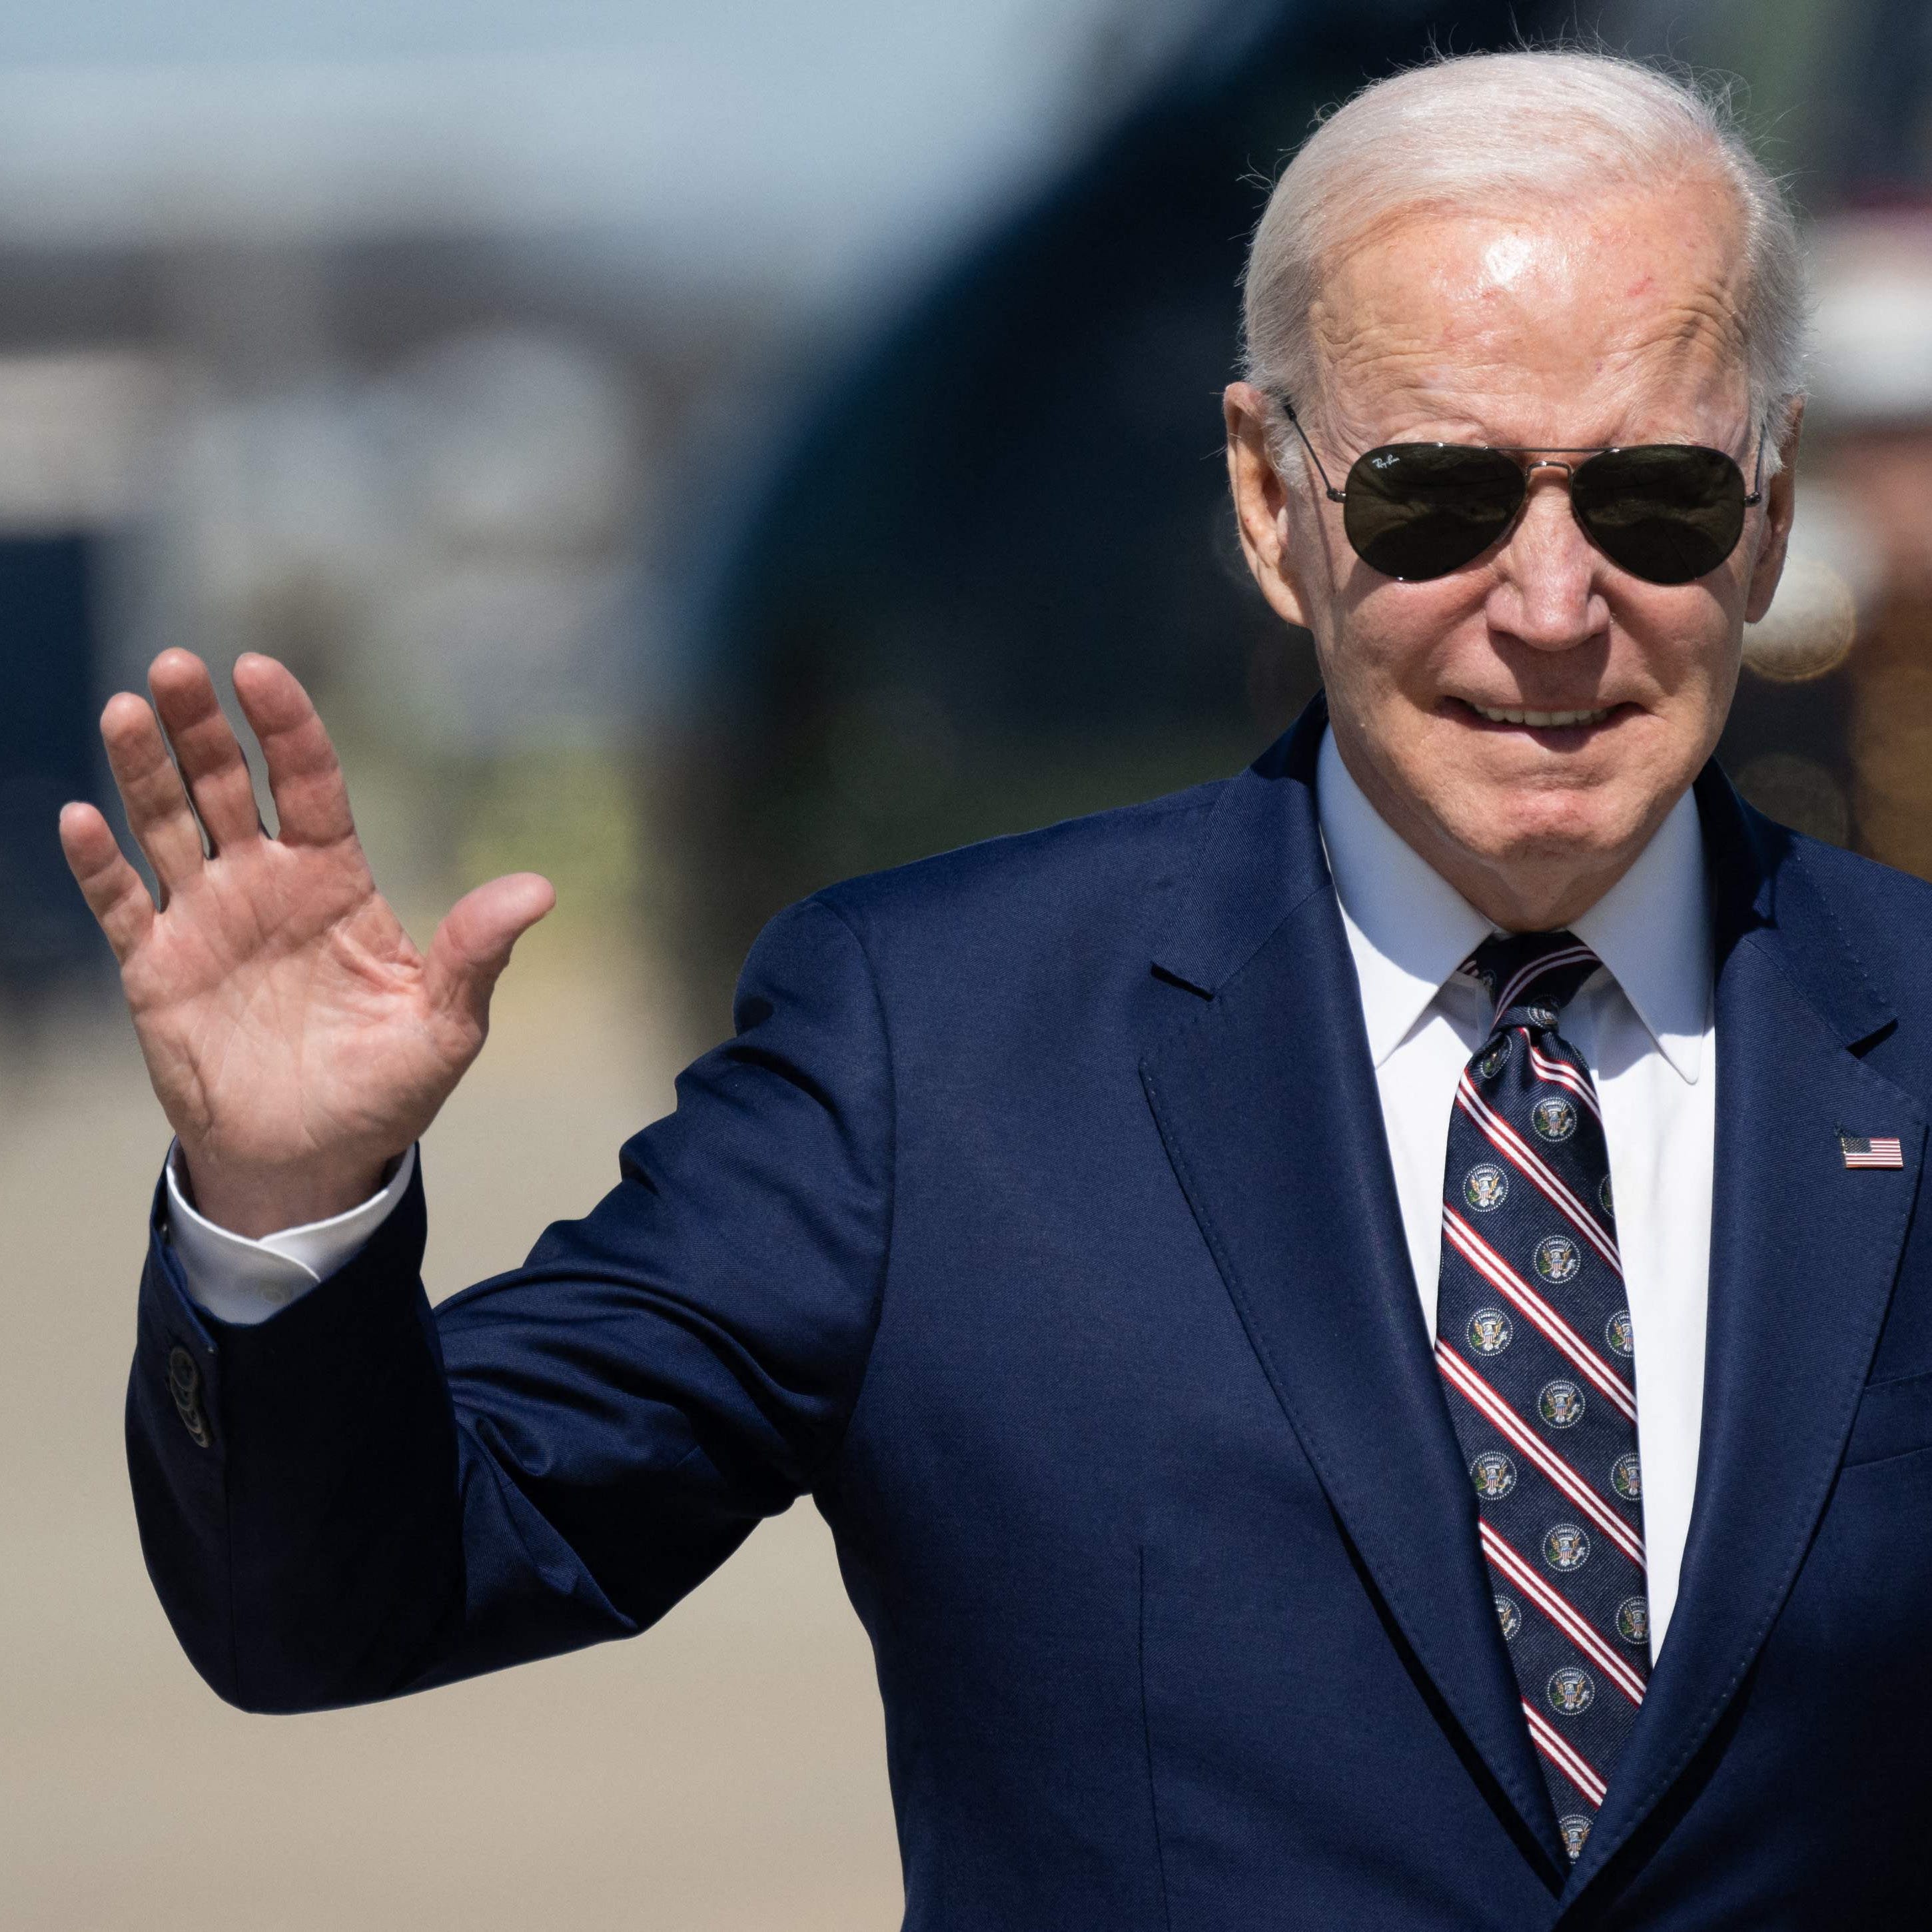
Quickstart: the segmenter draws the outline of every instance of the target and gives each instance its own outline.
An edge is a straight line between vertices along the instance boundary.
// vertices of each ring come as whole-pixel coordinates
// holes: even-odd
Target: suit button
[[[211,1445],[212,1436],[199,1401],[202,1379],[194,1358],[185,1348],[178,1346],[172,1348],[168,1360],[168,1378],[170,1395],[183,1426],[197,1446],[205,1448]]]

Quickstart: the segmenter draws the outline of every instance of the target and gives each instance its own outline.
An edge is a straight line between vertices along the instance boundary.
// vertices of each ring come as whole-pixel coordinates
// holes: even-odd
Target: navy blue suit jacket
[[[1320,706],[1239,778],[837,886],[778,917],[746,964],[733,1038],[682,1076],[677,1110],[625,1146],[620,1183],[586,1219],[548,1229],[523,1267],[430,1310],[417,1281],[424,1210],[415,1196],[341,1272],[259,1328],[224,1327],[189,1303],[158,1240],[146,1272],[128,1413],[131,1468],[149,1567],[183,1644],[213,1687],[246,1708],[281,1711],[380,1698],[643,1629],[726,1557],[758,1521],[809,1492],[828,1520],[878,1663],[912,1928],[1222,1932],[1237,1928],[1865,1928],[1923,1924],[1932,1745],[1932,1234],[1915,1219],[1932,1070],[1932,892],[1898,874],[1792,836],[1744,809],[1714,767],[1698,788],[1719,910],[1716,1173],[1704,1445],[1681,1596],[1638,1726],[1581,1862],[1564,1859],[1478,1558],[1474,1509],[1409,1270],[1352,968],[1316,829]],[[1898,1136],[1901,1170],[1847,1172],[1839,1132]],[[205,1447],[180,1420],[168,1378],[197,1378]]]

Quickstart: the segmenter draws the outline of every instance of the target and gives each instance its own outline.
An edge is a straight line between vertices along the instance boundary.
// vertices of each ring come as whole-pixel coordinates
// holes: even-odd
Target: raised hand
[[[96,808],[70,803],[59,821],[66,860],[114,951],[151,1081],[183,1148],[200,1210],[233,1231],[255,1236],[339,1213],[376,1190],[383,1168],[425,1130],[484,1043],[491,993],[516,941],[554,902],[549,883],[531,873],[502,877],[476,889],[452,908],[424,955],[413,945],[374,883],[354,829],[342,773],[320,718],[296,677],[277,661],[250,653],[234,667],[236,697],[262,750],[280,826],[273,837],[260,824],[246,764],[202,662],[184,650],[170,650],[150,667],[153,706],[124,692],[105,707],[102,735],[132,832],[159,882],[158,906]]]

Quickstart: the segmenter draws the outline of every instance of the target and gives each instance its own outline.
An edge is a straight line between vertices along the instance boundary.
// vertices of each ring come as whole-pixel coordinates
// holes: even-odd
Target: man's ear
[[[1259,389],[1244,382],[1228,385],[1223,398],[1230,487],[1243,551],[1249,567],[1268,604],[1288,624],[1307,628],[1309,622],[1292,550],[1286,483],[1276,469],[1270,452],[1270,405]]]
[[[1795,470],[1804,410],[1804,398],[1793,399],[1777,441],[1781,467],[1766,488],[1766,524],[1748,587],[1745,621],[1754,623],[1761,621],[1770,608],[1784,567],[1795,508]]]

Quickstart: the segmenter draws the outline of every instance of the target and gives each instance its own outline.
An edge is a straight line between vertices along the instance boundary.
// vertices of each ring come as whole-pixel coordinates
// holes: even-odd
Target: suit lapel
[[[1834,1478],[1887,1307],[1922,1163],[1926,1123],[1916,1103],[1856,1056],[1891,1017],[1780,830],[1745,814],[1714,766],[1700,780],[1699,800],[1718,909],[1716,1020],[1718,1084],[1706,1393],[1697,1490],[1678,1601],[1635,1731],[1565,1898],[1573,1900],[1635,1832],[1711,1732],[1757,1654],[1807,1549]],[[1840,1132],[1898,1136],[1905,1163],[1900,1171],[1847,1171],[1837,1136]]]
[[[1194,1010],[1143,1060],[1142,1079],[1174,1169],[1285,1416],[1417,1660],[1556,1876],[1562,1866],[1546,1790],[1529,1741],[1478,1550],[1474,1498],[1441,1391],[1409,1265],[1353,967],[1317,831],[1312,774],[1325,715],[1318,699],[1283,746],[1228,788],[1210,824],[1188,916],[1168,940],[1156,967]]]

